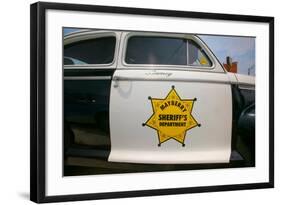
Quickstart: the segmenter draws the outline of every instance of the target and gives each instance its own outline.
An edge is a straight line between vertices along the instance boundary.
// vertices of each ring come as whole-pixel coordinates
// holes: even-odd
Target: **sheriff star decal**
[[[191,129],[198,126],[199,127],[201,126],[195,119],[192,115],[192,111],[196,98],[192,99],[181,99],[176,91],[173,85],[171,90],[168,94],[165,99],[160,99],[149,97],[148,98],[151,102],[153,110],[153,114],[142,126],[147,126],[151,128],[156,130],[158,134],[158,139],[159,141],[158,146],[161,146],[161,144],[171,139],[173,139],[185,146],[185,140],[186,132]]]

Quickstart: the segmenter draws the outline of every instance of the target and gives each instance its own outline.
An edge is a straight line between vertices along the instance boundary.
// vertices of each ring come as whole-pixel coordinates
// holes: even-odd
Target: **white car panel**
[[[145,163],[176,163],[226,163],[230,161],[231,148],[232,104],[231,87],[227,73],[184,71],[151,70],[117,69],[113,77],[113,81],[111,86],[110,103],[110,125],[111,149],[109,161],[120,162]],[[158,146],[158,139],[157,130],[142,125],[153,115],[153,109],[150,101],[148,97],[163,99],[167,96],[173,85],[177,93],[181,99],[197,99],[193,105],[192,115],[200,125],[186,131],[184,146],[174,139],[170,139]]]
[[[251,86],[255,86],[255,77],[253,76],[249,76],[241,74],[234,73],[236,74],[233,74],[236,76],[238,84]]]

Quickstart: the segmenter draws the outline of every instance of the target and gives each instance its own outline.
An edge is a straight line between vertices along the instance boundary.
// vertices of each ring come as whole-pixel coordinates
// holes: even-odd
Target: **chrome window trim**
[[[90,64],[64,65],[64,61],[63,64],[64,69],[91,69],[97,67],[111,67],[117,63],[118,54],[120,41],[120,35],[117,34],[121,32],[105,31],[91,31],[85,30],[87,31],[83,31],[75,33],[65,36],[63,43],[63,59],[64,57],[64,46],[67,45],[81,41],[106,37],[115,37],[115,45],[113,61],[111,63],[105,64]]]
[[[188,34],[173,34],[169,33],[149,32],[127,32],[124,37],[123,44],[123,49],[121,55],[121,62],[123,66],[130,68],[135,68],[152,69],[157,68],[174,70],[175,68],[179,70],[183,70],[188,71],[186,70],[203,71],[209,71],[214,70],[217,66],[217,64],[213,57],[210,53],[208,49],[202,42],[202,40],[201,40],[194,35]],[[181,65],[149,64],[127,64],[125,60],[127,48],[128,39],[133,36],[147,36],[164,37],[181,38],[193,40],[196,43],[202,48],[207,56],[211,62],[212,66],[201,66]],[[224,72],[223,70],[222,68],[222,72]]]
[[[64,76],[64,80],[110,80],[113,78],[110,76]]]
[[[87,69],[113,69],[113,67],[115,63],[111,63],[113,64],[91,64],[75,66],[73,65],[66,66],[66,65],[63,66],[65,70],[66,69],[70,70],[73,69],[80,69],[78,70]]]

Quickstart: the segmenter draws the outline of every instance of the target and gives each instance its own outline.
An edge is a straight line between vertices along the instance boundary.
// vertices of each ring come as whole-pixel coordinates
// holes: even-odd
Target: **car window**
[[[211,64],[209,59],[203,50],[194,41],[186,39],[180,38],[167,37],[133,36],[128,39],[125,60],[126,64],[148,64],[171,65],[190,65],[199,66],[197,65],[206,66],[210,66]]]
[[[188,65],[191,66],[195,65],[200,66],[211,66],[211,62],[207,56],[204,50],[197,44],[192,40],[188,40],[188,55],[187,53],[188,59]]]
[[[115,47],[116,41],[115,37],[101,37],[103,38],[99,38],[81,41],[70,44],[65,46],[64,49],[64,65],[73,65],[94,64],[108,64],[112,62],[114,58]]]

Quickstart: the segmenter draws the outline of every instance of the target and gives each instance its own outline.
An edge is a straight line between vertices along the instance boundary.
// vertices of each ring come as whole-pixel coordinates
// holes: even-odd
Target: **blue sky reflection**
[[[255,38],[253,37],[239,37],[217,36],[203,35],[198,36],[203,40],[214,53],[221,63],[225,63],[226,61],[226,57],[229,56],[232,58],[233,62],[237,61],[238,63],[238,73],[244,74],[248,74],[248,71],[250,71],[250,75],[255,75]]]

